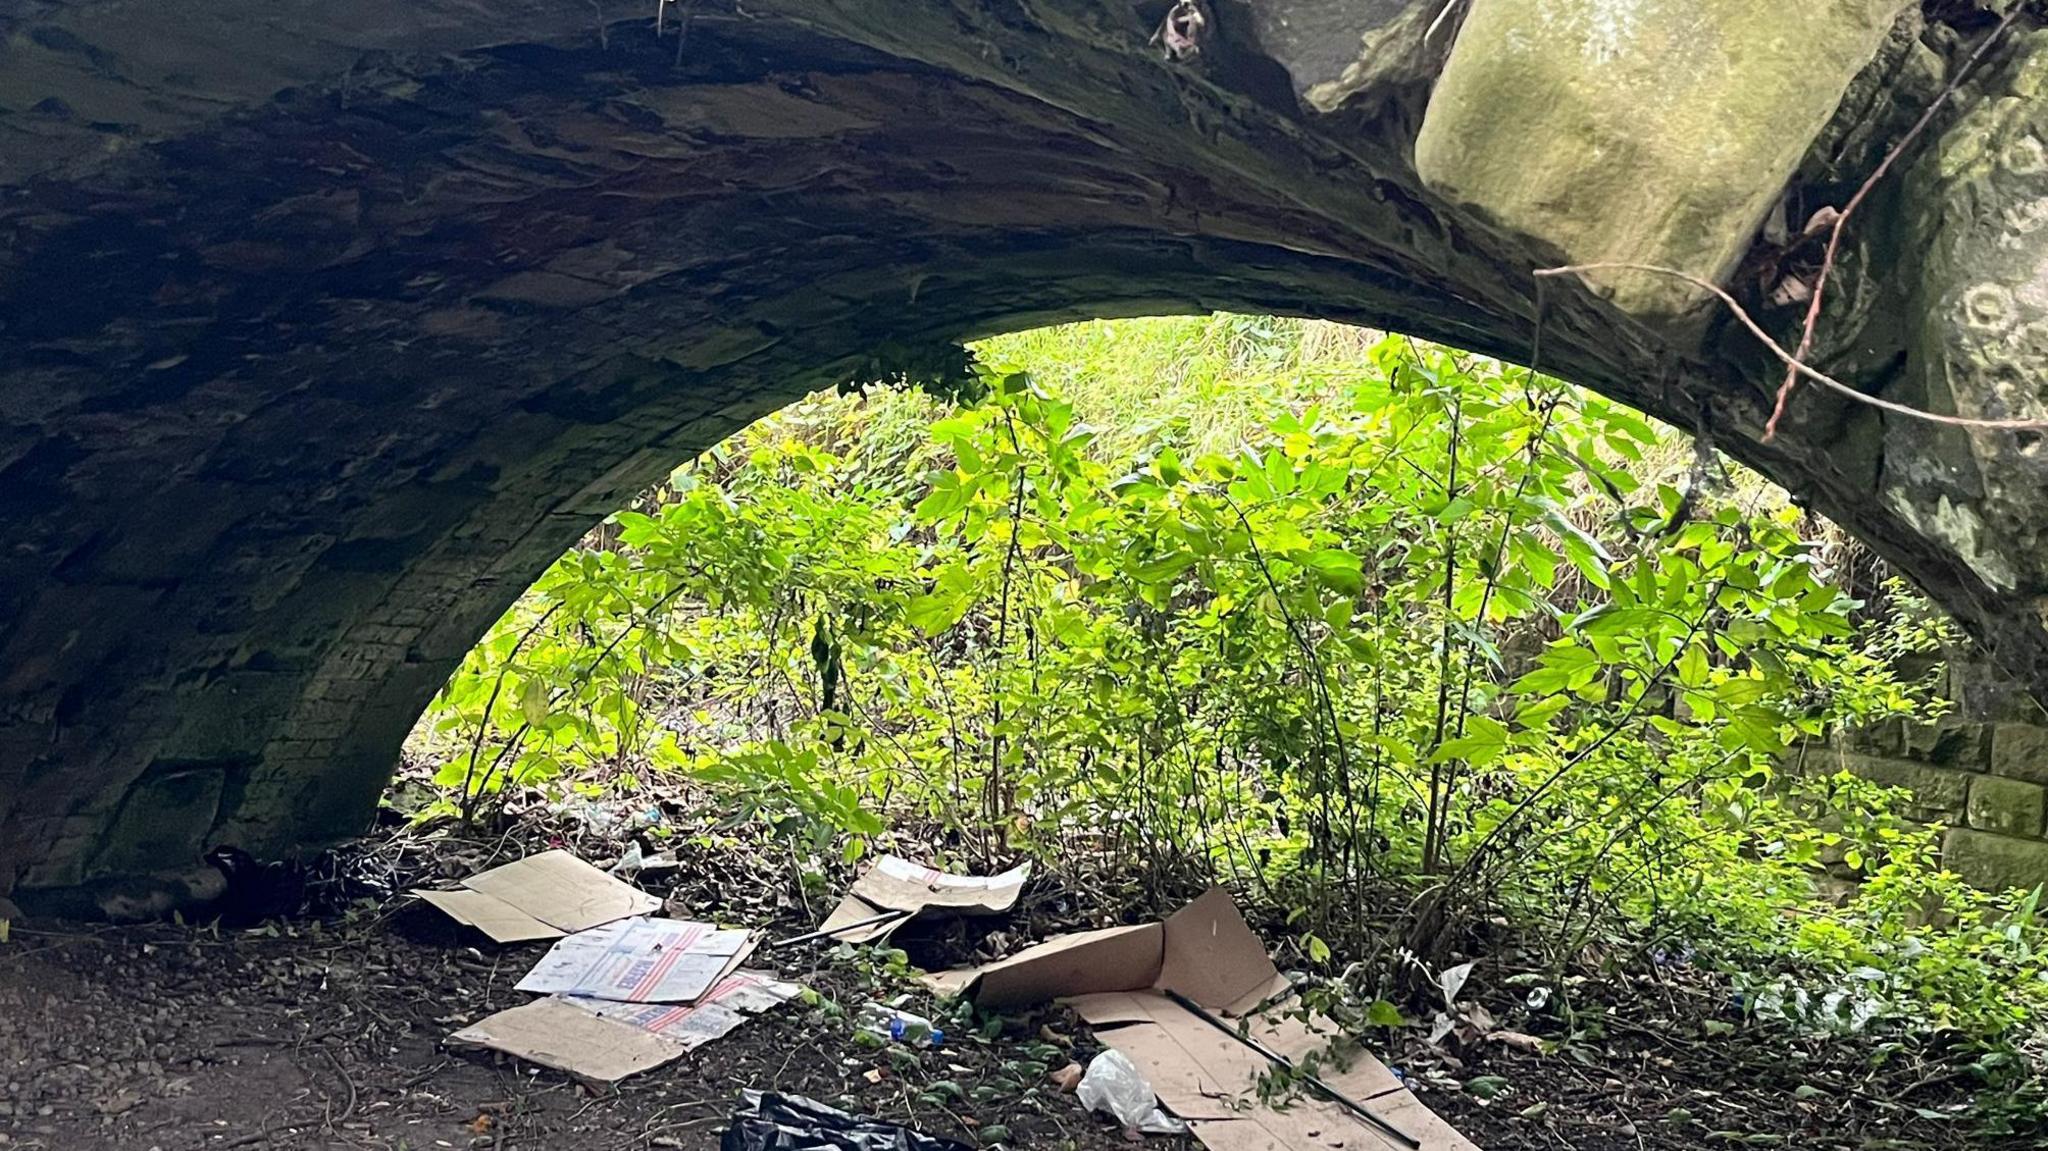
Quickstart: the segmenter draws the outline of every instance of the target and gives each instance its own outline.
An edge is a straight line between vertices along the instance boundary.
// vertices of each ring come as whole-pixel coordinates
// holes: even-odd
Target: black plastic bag
[[[856,1117],[805,1097],[747,1090],[721,1138],[721,1151],[959,1151],[973,1151],[964,1144],[870,1118]]]

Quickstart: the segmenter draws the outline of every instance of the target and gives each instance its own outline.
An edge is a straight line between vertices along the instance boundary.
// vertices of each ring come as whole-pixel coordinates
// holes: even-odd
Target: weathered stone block
[[[2022,724],[2005,723],[1996,725],[1989,768],[1996,775],[2034,783],[2048,785],[2048,729]]]
[[[1906,754],[1906,735],[1903,720],[1891,719],[1863,726],[1843,728],[1836,735],[1836,741],[1842,749],[1853,752],[1880,756],[1901,757]]]
[[[1978,776],[1973,779],[1968,793],[1967,822],[1973,828],[2014,836],[2040,837],[2044,825],[2044,809],[2048,809],[2048,789],[2041,785],[1994,776]]]
[[[1851,754],[1841,756],[1841,767],[1861,777],[1888,787],[1902,788],[1912,793],[1913,800],[1904,813],[1910,818],[1924,822],[1960,823],[1965,812],[1970,777],[1966,774],[1914,762]]]
[[[1416,169],[1428,187],[1558,249],[1573,263],[1615,261],[1657,264],[1720,282],[1732,271],[1810,145],[1835,112],[1850,82],[1871,60],[1907,3],[1897,0],[1474,0],[1429,105],[1415,151]],[[1705,297],[1676,279],[1628,272],[1597,272],[1591,277],[1627,311],[1668,314],[1683,311]]]
[[[1966,828],[1949,831],[1943,843],[1942,865],[1973,885],[1990,890],[2033,887],[2048,881],[2048,842],[2012,837]]]
[[[233,672],[196,690],[180,695],[178,725],[156,753],[160,759],[202,761],[255,759],[275,729],[297,706],[305,682],[302,677],[285,673],[251,672]]]
[[[146,874],[198,860],[202,845],[219,812],[225,781],[225,771],[215,768],[194,768],[144,778],[130,793],[119,815],[102,837],[100,850],[88,871],[94,875]]]
[[[1900,721],[1906,758],[1972,771],[1985,771],[1988,766],[1990,751],[1990,727],[1986,725],[1945,717],[1932,723],[1908,724]]]
[[[1916,206],[1901,245],[1915,254],[1914,313],[1905,350],[1910,367],[1889,389],[1914,406],[1971,419],[2038,420],[2048,413],[2048,295],[2041,275],[2048,249],[2048,32],[2015,32],[2004,49],[2005,59],[1978,99],[1929,147],[1922,148],[1902,181]],[[2048,548],[2037,524],[2048,479],[2048,457],[2034,435],[1987,434],[1919,421],[1886,421],[1881,435],[1886,462],[1877,498],[1928,538],[1940,541],[1994,590],[2022,593],[2038,612],[2040,591],[2048,577]],[[1963,695],[1973,709],[2011,720],[2017,699],[1983,698],[1981,679]],[[1919,459],[1913,466],[1893,467],[1891,460]]]

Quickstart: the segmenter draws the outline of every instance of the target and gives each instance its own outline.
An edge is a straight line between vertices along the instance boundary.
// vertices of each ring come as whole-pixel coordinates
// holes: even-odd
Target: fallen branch
[[[1833,220],[1820,271],[1813,286],[1798,348],[1788,359],[1786,374],[1776,396],[1773,411],[1766,425],[1763,439],[1767,444],[1773,440],[1801,372],[1795,362],[1804,360],[1811,352],[1829,280],[1836,263],[1840,244],[1849,220],[1889,172],[1893,165],[1915,142],[2016,19],[2026,5],[2016,4],[1983,40],[1900,141],[1888,153]]]
[[[1605,270],[1624,270],[1665,276],[1685,281],[1717,297],[1744,327],[1784,364],[1794,377],[1802,376],[1847,398],[1902,416],[1940,424],[1984,430],[2021,431],[2048,431],[2048,419],[1996,420],[1939,414],[1871,396],[1809,366],[1773,339],[1726,290],[1706,279],[1680,270],[1643,263],[1613,261],[1571,265],[1536,270],[1537,277],[1551,277]],[[1767,429],[1766,442],[1771,438]]]

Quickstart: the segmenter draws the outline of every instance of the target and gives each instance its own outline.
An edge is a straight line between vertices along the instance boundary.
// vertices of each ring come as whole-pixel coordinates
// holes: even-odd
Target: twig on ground
[[[1776,341],[1761,327],[1729,292],[1704,278],[1676,269],[1650,264],[1621,261],[1607,261],[1540,269],[1534,273],[1540,278],[1604,270],[1624,270],[1667,276],[1685,281],[1717,297],[1731,312],[1737,320],[1795,375],[1805,377],[1849,399],[1906,417],[1947,425],[1988,430],[2021,431],[2048,431],[2048,419],[2007,420],[1982,419],[1934,413],[1866,394],[1804,363]]]
[[[331,1048],[322,1045],[320,1049],[342,1079],[348,1090],[348,1098],[340,1115],[334,1118],[333,1123],[343,1123],[349,1120],[356,1112],[359,1100],[359,1092],[354,1078],[347,1070]]]
[[[1773,411],[1766,425],[1763,439],[1767,444],[1774,439],[1801,371],[1799,364],[1811,353],[1829,279],[1835,266],[1842,237],[1851,218],[1904,153],[1909,150],[1966,79],[2011,26],[2026,5],[2016,2],[1992,31],[1981,42],[1909,130],[1886,155],[1834,219],[1820,269],[1811,292],[1801,337],[1796,351],[1787,357],[1786,373],[1775,399]]]

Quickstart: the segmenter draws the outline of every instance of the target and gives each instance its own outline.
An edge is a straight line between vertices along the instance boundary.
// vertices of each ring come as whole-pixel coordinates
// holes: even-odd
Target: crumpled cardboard
[[[849,943],[863,944],[883,941],[904,923],[932,909],[959,915],[973,916],[1002,914],[1014,907],[1031,872],[1028,863],[991,877],[950,875],[894,856],[883,856],[853,884],[845,898],[820,925],[819,932]],[[852,926],[892,911],[903,913],[899,917],[878,923]]]
[[[1080,933],[1050,940],[994,964],[928,977],[927,982],[943,992],[965,996],[984,1008],[1004,1010],[1057,999],[1070,1004],[1104,1044],[1123,1053],[1138,1067],[1168,1110],[1188,1122],[1208,1151],[1409,1151],[1406,1147],[1338,1105],[1308,1093],[1279,1108],[1261,1101],[1257,1085],[1274,1067],[1262,1055],[1166,997],[1174,991],[1220,1016],[1239,1020],[1253,1038],[1298,1064],[1311,1054],[1327,1055],[1317,1073],[1326,1084],[1417,1141],[1423,1151],[1477,1151],[1476,1147],[1424,1106],[1386,1066],[1341,1036],[1333,1023],[1266,1007],[1290,989],[1227,892],[1214,888],[1163,922]]]

